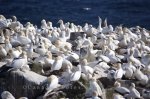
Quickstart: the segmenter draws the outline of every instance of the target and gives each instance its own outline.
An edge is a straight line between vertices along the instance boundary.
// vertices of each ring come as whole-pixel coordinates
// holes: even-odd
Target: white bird
[[[21,97],[18,99],[29,99],[26,97]]]
[[[55,70],[60,70],[62,66],[63,58],[60,56],[58,56],[55,60],[51,68],[51,72]]]
[[[67,58],[70,62],[74,61],[78,61],[79,59],[79,55],[77,53],[73,52],[72,51],[69,55],[69,57]]]
[[[69,65],[67,65],[64,72],[62,74],[60,78],[59,79],[60,84],[68,84],[66,83],[70,82],[70,77],[72,73],[71,68]]]
[[[49,21],[47,23],[47,28],[51,30],[53,30],[53,23]]]
[[[44,18],[41,22],[41,29],[47,29],[47,24],[45,19]]]
[[[45,65],[51,67],[53,65],[54,61],[52,58],[52,56],[51,52],[50,52],[45,55],[48,56],[44,58]]]
[[[90,78],[89,84],[90,83],[89,87],[86,92],[86,93],[88,96],[92,96],[93,91],[94,92],[97,92],[98,96],[102,96],[102,90],[98,83],[97,82],[95,78]]]
[[[122,87],[120,83],[119,82],[115,82],[114,86],[115,84],[115,89],[114,89],[116,93],[118,93],[122,95],[125,95],[130,93],[130,90],[125,87]]]
[[[118,45],[120,46],[118,47],[125,48],[128,46],[128,43],[125,35],[123,35],[123,39],[120,41]]]
[[[142,71],[140,70],[141,68],[141,66],[139,66],[134,73],[134,77],[138,80],[140,84],[145,85],[147,84],[149,80],[147,75],[144,75]]]
[[[130,89],[129,87],[130,92],[127,96],[127,97],[134,98],[141,98],[140,95],[140,94],[135,88],[135,84],[133,83],[131,83]]]
[[[68,38],[66,36],[66,32],[65,31],[61,31],[59,39],[64,42],[66,42]]]
[[[47,92],[44,94],[43,99],[48,99],[46,97],[48,94],[49,93],[59,86],[58,81],[59,83],[59,80],[57,76],[53,75],[51,75],[51,76],[47,78],[48,84],[47,89],[46,87]]]
[[[116,71],[115,72],[114,78],[115,80],[120,79],[123,77],[124,73],[124,72],[120,63],[118,63],[118,67]]]
[[[85,24],[83,28],[83,32],[87,32],[89,26],[88,23],[85,23]]]
[[[0,45],[0,57],[6,57],[7,55],[7,51],[3,48],[4,47]]]
[[[107,47],[106,55],[110,60],[111,63],[115,63],[120,62],[120,58],[116,56],[115,51],[114,51]]]
[[[18,35],[17,39],[21,44],[26,45],[30,43],[31,43],[31,41],[28,37],[24,36],[24,32],[21,32],[19,36]]]
[[[94,50],[92,44],[91,47],[89,45],[88,50],[88,57],[87,58],[88,62],[92,62],[95,61],[96,58],[95,57],[97,56],[98,50],[96,50],[98,49]]]
[[[133,61],[131,62],[135,64],[133,65],[139,66],[143,66],[145,65],[141,63],[138,59],[133,56],[134,55],[134,51],[131,47],[130,53],[130,57],[129,55],[128,60]]]
[[[1,94],[1,98],[4,99],[15,99],[15,98],[11,93],[7,91],[3,91]]]
[[[136,69],[134,66],[134,64],[133,66],[131,61],[130,61],[126,64],[125,65],[123,68],[125,69],[125,77],[130,79],[130,77],[131,79]]]
[[[81,75],[81,65],[77,65],[78,69],[79,70],[75,70],[77,71],[71,73],[70,77],[70,81],[78,81],[80,79]]]
[[[66,29],[66,28],[64,24],[63,20],[59,20],[58,23],[60,23],[60,28],[62,31]]]
[[[143,76],[144,75],[140,69],[141,69],[140,65],[139,68],[138,66],[135,72],[134,71],[134,76],[137,80],[141,80]]]
[[[44,56],[46,54],[47,50],[45,47],[45,45],[43,43],[35,49],[35,52],[41,55],[42,56]]]
[[[0,20],[0,27],[1,29],[7,27],[8,26],[7,21],[8,20]]]
[[[90,36],[95,35],[98,33],[97,29],[96,29],[91,25],[88,26],[88,31],[87,29],[86,34]]]
[[[102,33],[107,34],[105,33],[109,33],[109,29],[107,23],[107,18],[105,18],[104,22],[104,26],[102,30]]]
[[[3,32],[0,33],[1,34],[0,39],[0,43],[4,43],[5,39]]]
[[[28,58],[32,58],[33,56],[33,52],[34,54],[33,49],[33,44],[30,44],[29,48],[26,49],[28,50],[26,50]]]
[[[54,75],[51,75],[51,76],[47,78],[49,84],[47,88],[46,88],[49,92],[58,87],[58,77]]]
[[[116,70],[110,70],[109,72],[108,70],[107,77],[109,80],[113,80],[114,79],[115,71]]]
[[[149,65],[150,61],[150,55],[144,52],[143,52],[141,56],[141,61],[145,66]]]
[[[98,97],[98,95],[97,91],[94,91],[92,95],[92,99],[102,99]]]
[[[16,49],[11,49],[9,50],[9,54],[11,57],[12,58],[19,58],[22,53],[22,49],[19,45]]]
[[[114,50],[118,48],[118,45],[116,45],[120,42],[116,40],[115,40],[110,36],[109,35],[108,40],[107,45],[108,43],[108,48],[109,48],[114,51]]]
[[[115,93],[113,95],[113,99],[125,99],[122,95]]]
[[[91,67],[87,65],[87,60],[85,59],[84,58],[81,62],[81,69],[84,74],[86,74],[86,76],[92,76],[94,72],[94,69]]]
[[[110,61],[110,59],[106,56],[101,54],[101,55],[98,56],[101,60],[107,63],[111,62]]]
[[[92,37],[89,37],[90,41],[94,44],[98,43],[97,42],[97,36],[93,35]]]
[[[13,60],[10,66],[11,67],[13,67],[15,69],[21,69],[23,66],[27,65],[27,57],[25,51],[22,56],[23,57],[18,58]]]
[[[89,47],[93,46],[93,43],[90,41],[91,40],[86,38],[87,35],[85,34],[84,33],[83,37],[82,41],[83,39],[82,47]]]
[[[12,45],[9,40],[10,39],[6,39],[5,42],[5,50],[8,52],[6,53],[10,52],[8,51],[12,49]]]
[[[19,34],[15,33],[14,33],[12,37],[10,38],[10,42],[14,48],[14,46],[18,46],[19,45],[20,47],[21,43],[17,38],[17,35]]]
[[[99,17],[98,16],[99,22],[98,29],[97,27],[98,32],[102,32],[102,25],[101,27],[102,23],[102,19]]]

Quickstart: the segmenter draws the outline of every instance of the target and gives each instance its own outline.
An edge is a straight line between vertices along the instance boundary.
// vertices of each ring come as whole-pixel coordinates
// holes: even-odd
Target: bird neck
[[[78,65],[78,70],[81,71],[81,65]]]

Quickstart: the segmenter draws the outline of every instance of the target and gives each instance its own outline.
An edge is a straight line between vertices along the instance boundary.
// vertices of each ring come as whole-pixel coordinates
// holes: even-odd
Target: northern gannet
[[[55,70],[60,70],[62,66],[63,58],[60,56],[56,57],[56,58],[51,68],[51,72]]]
[[[0,45],[0,57],[3,58],[1,57],[6,57],[7,55],[7,50],[6,52],[5,48],[2,48],[4,47]]]
[[[64,24],[63,20],[59,20],[58,23],[60,23],[60,28],[62,31],[66,29],[66,28]]]
[[[122,87],[120,83],[119,82],[115,82],[114,86],[115,86],[114,92],[115,91],[117,93],[122,94],[120,95],[125,95],[130,93],[130,90],[125,87]]]
[[[93,91],[94,92],[97,92],[98,96],[102,96],[102,90],[98,83],[97,84],[96,78],[90,78],[89,84],[90,83],[89,87],[86,92],[87,97],[88,96],[92,96]]]
[[[122,78],[124,74],[124,72],[120,63],[118,63],[118,67],[116,71],[115,72],[114,79],[117,80],[118,79],[122,79]]]
[[[1,98],[4,99],[15,99],[15,98],[11,93],[7,91],[3,91],[1,94]]]
[[[129,87],[130,92],[127,96],[127,97],[132,98],[141,98],[140,94],[135,88],[135,84],[133,83],[131,83],[130,89]]]
[[[13,67],[15,69],[22,69],[23,66],[27,65],[27,57],[26,52],[23,52],[23,53],[22,57],[14,59],[11,64],[10,67]]]
[[[70,76],[70,81],[78,81],[79,80],[81,76],[81,70],[82,72],[81,67],[81,65],[77,65],[78,69],[79,70],[75,70],[77,71],[71,73]]]
[[[47,92],[44,94],[43,99],[46,99],[46,97],[48,94],[49,93],[59,86],[58,81],[59,83],[59,80],[57,76],[53,75],[51,75],[51,76],[47,78],[48,84],[47,89],[46,87]]]

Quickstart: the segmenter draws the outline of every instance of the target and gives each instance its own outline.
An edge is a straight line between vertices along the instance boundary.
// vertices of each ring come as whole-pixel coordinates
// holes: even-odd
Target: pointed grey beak
[[[60,19],[57,23],[57,24],[61,23],[61,21]]]

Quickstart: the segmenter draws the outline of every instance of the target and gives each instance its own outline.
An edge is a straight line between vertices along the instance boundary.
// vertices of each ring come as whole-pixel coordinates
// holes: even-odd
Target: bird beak
[[[103,22],[102,21],[102,19],[98,16],[99,21]]]
[[[60,20],[56,23],[58,24],[62,21]]]

